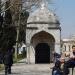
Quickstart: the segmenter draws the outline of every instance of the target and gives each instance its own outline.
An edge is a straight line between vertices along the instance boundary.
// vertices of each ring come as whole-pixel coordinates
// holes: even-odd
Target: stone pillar
[[[27,62],[29,65],[30,61],[30,46],[28,44],[26,48],[27,52]]]
[[[55,52],[60,54],[61,53],[60,44],[61,43],[55,43]]]
[[[28,64],[33,63],[35,63],[35,51],[33,47],[34,46],[28,45],[26,49],[27,49],[27,60]]]
[[[66,46],[66,51],[70,50],[69,49],[67,42],[65,46]]]
[[[30,46],[30,63],[35,63],[35,51],[33,47],[34,46]]]

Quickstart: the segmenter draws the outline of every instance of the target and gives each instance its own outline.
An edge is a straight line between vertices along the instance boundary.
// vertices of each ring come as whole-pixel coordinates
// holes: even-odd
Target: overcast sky
[[[63,38],[68,37],[73,34],[75,34],[75,0],[54,0],[54,4],[52,4],[53,8],[54,8],[55,12],[57,15],[57,17],[58,15],[60,20],[61,26],[62,32],[61,30],[62,34],[62,36]]]

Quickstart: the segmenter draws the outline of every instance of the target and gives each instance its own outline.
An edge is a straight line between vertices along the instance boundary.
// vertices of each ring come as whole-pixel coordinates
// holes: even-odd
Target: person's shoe
[[[11,74],[11,72],[8,72],[8,74]]]
[[[8,75],[7,71],[6,73],[5,71],[5,75]]]

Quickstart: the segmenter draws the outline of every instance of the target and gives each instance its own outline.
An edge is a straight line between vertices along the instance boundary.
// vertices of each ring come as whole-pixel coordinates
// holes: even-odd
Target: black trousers
[[[11,66],[9,65],[5,65],[5,75],[10,74],[11,74]]]
[[[68,75],[69,73],[69,68],[74,68],[75,66],[75,60],[71,59],[67,61],[65,61],[64,66],[63,72],[64,74],[62,75]]]

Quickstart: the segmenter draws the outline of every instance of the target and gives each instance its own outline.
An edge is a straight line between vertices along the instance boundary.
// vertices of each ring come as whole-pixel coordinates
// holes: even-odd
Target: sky
[[[49,7],[53,6],[52,7],[52,9],[56,14],[59,18],[59,20],[61,24],[60,24],[62,31],[61,29],[61,34],[62,38],[66,38],[72,35],[75,35],[75,0],[54,0],[52,4],[51,3]]]
[[[75,35],[75,0],[52,0],[53,3],[51,4],[49,4],[49,8],[54,11],[59,18],[61,29],[61,36],[62,38],[66,38],[72,35]],[[4,1],[5,1],[6,0],[4,0]]]

